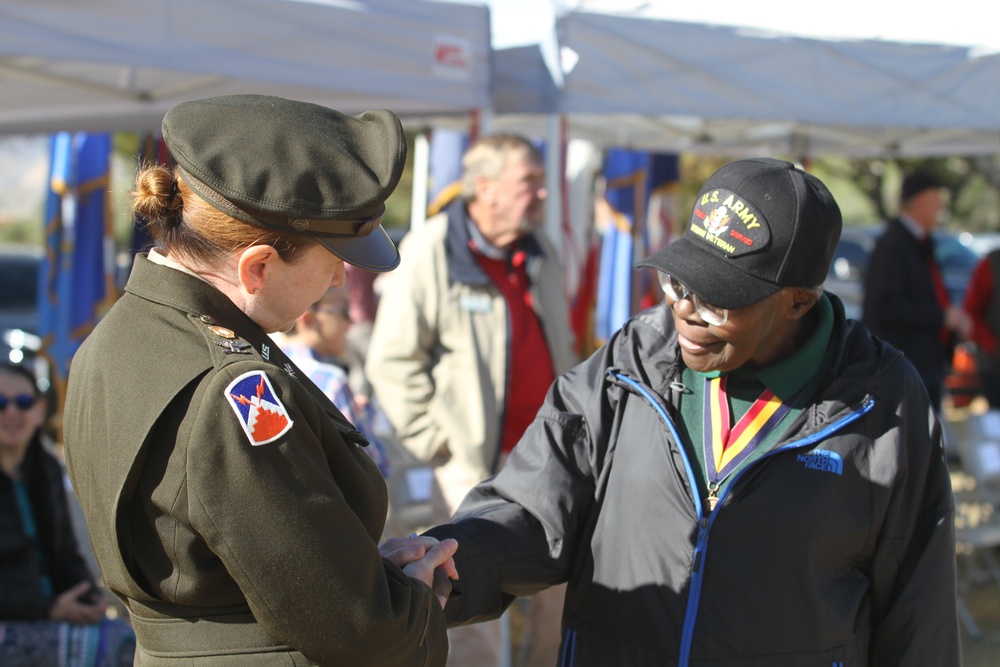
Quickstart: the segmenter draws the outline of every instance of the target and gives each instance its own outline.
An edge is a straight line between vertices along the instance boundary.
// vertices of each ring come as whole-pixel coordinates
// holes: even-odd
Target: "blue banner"
[[[427,216],[434,216],[459,195],[461,190],[462,158],[470,143],[469,135],[462,131],[446,129],[436,129],[432,132],[429,142],[429,177],[428,188],[430,200],[427,209]]]
[[[51,365],[54,384],[61,397],[71,359],[82,341],[92,329],[113,290],[110,267],[113,258],[106,256],[105,249],[109,239],[108,190],[111,138],[109,134],[59,133],[52,137],[50,176],[45,212],[45,253],[40,272],[39,307],[39,334],[42,339],[42,351]]]
[[[634,265],[670,239],[669,210],[660,211],[663,199],[657,199],[657,208],[652,222],[649,218],[651,194],[661,198],[665,187],[678,180],[678,161],[676,155],[652,155],[647,152],[612,148],[606,155],[603,173],[605,184],[605,218],[603,225],[594,320],[596,342],[603,343],[633,315],[650,304],[647,297],[649,280],[648,271],[636,272]]]

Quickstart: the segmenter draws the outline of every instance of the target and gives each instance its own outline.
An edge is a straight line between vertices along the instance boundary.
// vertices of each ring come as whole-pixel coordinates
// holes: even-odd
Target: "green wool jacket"
[[[86,515],[93,547],[108,587],[127,604],[138,638],[136,665],[444,665],[447,653],[444,616],[431,590],[379,556],[377,548],[387,510],[387,491],[377,468],[362,448],[368,443],[262,330],[219,291],[196,277],[138,256],[124,294],[86,340],[72,362],[63,427],[69,473]]]

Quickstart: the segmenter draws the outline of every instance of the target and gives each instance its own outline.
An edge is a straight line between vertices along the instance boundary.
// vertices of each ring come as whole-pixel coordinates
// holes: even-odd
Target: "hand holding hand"
[[[411,538],[390,538],[382,542],[378,548],[382,557],[401,567],[406,574],[423,582],[433,590],[443,608],[451,592],[452,586],[451,581],[458,579],[457,569],[452,558],[458,547],[457,542],[451,539],[440,542],[434,537],[411,535]]]
[[[431,547],[423,557],[410,563],[403,567],[404,573],[423,582],[434,591],[443,609],[451,592],[451,580],[458,580],[457,568],[452,557],[457,550],[458,542],[452,539],[447,539]]]
[[[436,538],[412,535],[408,538],[392,537],[379,544],[378,548],[381,556],[402,568],[411,562],[423,558],[426,552],[440,542]]]

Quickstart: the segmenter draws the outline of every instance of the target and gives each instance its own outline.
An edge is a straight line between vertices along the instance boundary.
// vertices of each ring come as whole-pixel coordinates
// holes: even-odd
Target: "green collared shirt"
[[[819,322],[813,334],[800,349],[790,356],[765,368],[754,370],[743,368],[728,373],[726,389],[733,417],[736,421],[746,412],[765,389],[769,389],[783,401],[794,400],[789,411],[734,473],[746,467],[773,447],[780,440],[788,426],[811,401],[822,378],[833,362],[833,354],[830,345],[834,322],[833,307],[825,293],[816,304]],[[685,367],[682,372],[682,381],[685,387],[680,400],[682,443],[698,474],[696,478],[703,499],[708,496],[703,426],[704,395],[707,380],[722,375],[719,371],[700,373]],[[732,477],[732,473],[720,483],[719,491],[720,495]]]

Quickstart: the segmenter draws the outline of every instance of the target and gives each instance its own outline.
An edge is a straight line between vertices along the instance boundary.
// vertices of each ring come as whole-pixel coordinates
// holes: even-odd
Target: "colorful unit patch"
[[[293,423],[287,410],[278,398],[264,371],[252,371],[238,377],[226,388],[225,393],[252,445],[256,446],[269,443],[277,439],[289,430]]]

